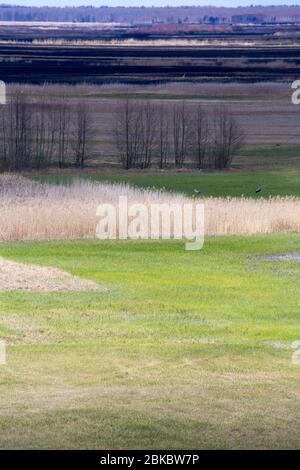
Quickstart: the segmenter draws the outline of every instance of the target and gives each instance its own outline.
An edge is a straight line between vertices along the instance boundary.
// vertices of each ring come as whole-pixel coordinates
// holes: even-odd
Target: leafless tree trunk
[[[0,165],[1,171],[4,171],[8,169],[8,158],[7,127],[7,120],[6,109],[4,105],[0,107],[1,114],[0,123],[0,156],[1,160],[0,161]]]
[[[132,122],[133,114],[132,104],[128,98],[122,102],[118,103],[117,110],[116,122],[115,135],[117,147],[122,165],[126,169],[132,168],[133,162],[132,142],[131,140],[130,131],[132,126]]]
[[[193,114],[193,154],[196,161],[197,168],[200,169],[205,168],[206,164],[207,151],[208,139],[208,120],[207,115],[201,106],[198,106]]]
[[[75,114],[74,119],[74,127],[73,131],[74,137],[73,149],[75,158],[75,166],[83,169],[89,146],[90,148],[90,141],[92,132],[92,128],[91,117],[88,105],[83,102],[78,102],[76,106]]]
[[[158,137],[159,141],[158,150],[158,160],[159,168],[164,169],[168,164],[170,152],[170,129],[169,114],[168,109],[163,103],[158,109]]]
[[[174,105],[173,112],[173,142],[175,165],[177,167],[182,168],[189,149],[189,121],[188,114],[186,108],[185,102],[183,102]]]
[[[157,134],[156,136],[157,127],[156,110],[153,104],[152,105],[149,100],[138,105],[137,119],[138,117],[137,126],[137,136],[138,140],[141,144],[137,156],[137,160],[136,164],[140,169],[148,168],[151,164],[153,155],[154,155],[157,144]]]
[[[244,139],[244,133],[232,114],[226,107],[223,106],[215,109],[213,122],[214,126],[214,131],[213,150],[215,158],[215,169],[224,169],[229,167],[235,154],[242,147]]]
[[[8,169],[13,170],[20,170],[29,166],[30,162],[31,141],[32,125],[30,103],[26,96],[21,89],[17,89],[6,106],[6,115],[5,132],[7,137],[6,140],[6,150],[8,165]]]
[[[70,147],[70,132],[71,128],[70,123],[71,116],[69,104],[67,101],[66,97],[62,96],[60,101],[57,105],[57,110],[56,114],[57,120],[57,136],[58,158],[58,164],[59,168],[65,167],[68,158]]]
[[[46,99],[42,99],[42,102],[37,104],[37,109],[33,115],[32,140],[32,150],[31,154],[33,166],[37,168],[49,166],[52,160],[55,146],[56,129],[55,114],[55,110],[50,102]]]

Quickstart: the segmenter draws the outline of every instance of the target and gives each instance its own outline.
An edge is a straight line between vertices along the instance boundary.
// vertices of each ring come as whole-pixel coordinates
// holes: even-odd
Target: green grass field
[[[201,191],[201,197],[207,197],[211,196],[220,197],[225,197],[230,196],[239,197],[243,196],[257,198],[275,196],[300,196],[300,172],[294,171],[293,172],[277,173],[266,172],[262,173],[220,173],[202,174],[198,172],[190,173],[168,173],[162,174],[134,173],[114,175],[102,174],[96,174],[89,176],[83,174],[81,177],[91,178],[96,181],[107,182],[120,183],[124,182],[136,186],[144,188],[161,188],[171,191],[184,193],[190,196],[194,195],[194,188]],[[58,184],[66,184],[78,176],[62,174],[53,174],[49,175],[34,177],[40,181]],[[258,185],[262,185],[263,191],[257,195],[255,191]]]
[[[93,168],[91,174],[79,171],[75,174],[71,171],[67,173],[55,173],[43,175],[31,176],[39,181],[57,184],[68,184],[76,177],[89,178],[101,182],[126,183],[143,188],[154,188],[183,193],[189,196],[195,195],[194,189],[201,191],[200,197],[236,197],[267,198],[275,196],[300,196],[300,145],[284,145],[280,146],[272,145],[259,146],[258,145],[245,147],[234,163],[236,171],[210,172],[200,172],[196,170],[188,172],[181,172],[167,171],[161,172],[137,171],[121,172],[117,173],[115,168],[109,172],[99,168]],[[257,195],[256,190],[257,186],[262,186],[262,192]]]
[[[55,266],[82,277],[99,282],[107,290],[87,293],[48,293],[0,292],[0,334],[8,343],[7,366],[0,366],[0,448],[102,448],[125,449],[129,448],[172,449],[233,448],[300,448],[300,409],[299,404],[300,366],[293,366],[291,343],[300,338],[300,292],[299,285],[300,265],[295,262],[262,261],[256,258],[266,254],[299,252],[300,234],[242,238],[209,238],[201,252],[186,252],[181,242],[31,242],[0,244],[0,255],[20,262]]]

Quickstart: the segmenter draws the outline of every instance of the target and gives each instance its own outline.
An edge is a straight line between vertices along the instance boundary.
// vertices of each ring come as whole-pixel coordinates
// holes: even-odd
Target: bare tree
[[[50,102],[43,97],[41,103],[37,104],[35,112],[33,114],[32,138],[31,163],[35,168],[46,167],[51,164],[54,152],[55,146],[56,129],[55,110]]]
[[[186,157],[189,150],[190,138],[190,130],[191,130],[189,126],[190,122],[189,116],[186,107],[184,100],[183,102],[174,105],[173,110],[173,140],[174,158],[176,167],[182,168]]]
[[[133,101],[130,104],[130,112],[128,124],[129,126],[128,131],[129,129],[128,137],[129,135],[129,152],[131,164],[131,167],[136,168],[140,166],[140,162],[143,142],[142,137],[142,103],[137,101]]]
[[[136,117],[138,118],[136,127],[137,133],[138,142],[140,143],[138,153],[136,156],[136,166],[142,169],[147,168],[151,165],[152,160],[157,144],[157,125],[156,110],[153,104],[148,100],[145,102],[143,102],[138,105],[137,113]]]
[[[242,147],[244,139],[244,134],[243,130],[239,125],[234,117],[227,107],[223,106],[215,109],[213,119],[214,135],[212,147],[214,155],[215,169],[224,169],[229,167],[235,154]]]
[[[92,130],[91,116],[90,111],[88,106],[86,102],[79,101],[76,106],[74,117],[73,131],[74,141],[72,145],[75,158],[75,166],[83,169],[88,150],[90,147],[90,141],[93,129]]]
[[[169,110],[163,103],[158,109],[158,164],[161,169],[165,168],[168,164],[170,152],[170,127]]]
[[[117,146],[122,164],[125,169],[135,168],[139,168],[143,169],[149,167],[156,150],[157,144],[157,120],[154,105],[149,102],[137,101],[126,99],[124,102],[119,104],[116,122],[116,138]]]
[[[71,114],[69,104],[66,97],[62,96],[59,101],[56,105],[57,133],[57,144],[58,164],[59,168],[63,168],[66,164],[70,152],[71,128],[70,124]]]
[[[5,143],[5,152],[8,170],[20,170],[29,166],[30,160],[32,124],[30,104],[27,97],[20,88],[17,88],[11,97],[5,109],[5,117],[3,122],[4,132],[6,136]]]
[[[117,147],[122,165],[126,169],[130,169],[133,165],[133,157],[131,135],[131,131],[133,116],[133,111],[132,104],[128,98],[117,104],[117,111],[116,120],[115,135],[116,139]]]
[[[192,152],[194,157],[196,161],[197,168],[200,169],[205,168],[206,164],[207,151],[208,143],[208,134],[209,128],[208,123],[208,119],[207,115],[201,106],[198,106],[193,114],[193,147]]]
[[[8,169],[8,146],[7,137],[8,139],[7,130],[7,115],[5,106],[1,106],[0,109],[1,113],[0,122],[0,165],[1,171],[4,171]]]

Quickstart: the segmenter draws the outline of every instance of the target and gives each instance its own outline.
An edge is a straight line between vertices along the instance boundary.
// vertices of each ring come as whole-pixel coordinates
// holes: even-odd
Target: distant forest
[[[75,22],[79,23],[86,22],[91,23],[95,22],[106,23],[119,23],[129,25],[162,24],[261,24],[284,23],[300,23],[300,7],[294,6],[276,6],[266,7],[258,6],[233,8],[217,7],[202,7],[198,6],[182,7],[109,7],[105,6],[97,7],[88,6],[74,7],[35,7],[15,6],[3,4],[0,7],[0,21],[22,21]]]

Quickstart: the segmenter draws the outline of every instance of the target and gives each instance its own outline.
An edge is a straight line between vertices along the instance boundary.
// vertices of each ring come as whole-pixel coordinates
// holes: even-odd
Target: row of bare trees
[[[115,143],[122,166],[126,169],[135,168],[144,169],[154,165],[164,168],[171,166],[181,168],[187,165],[199,168],[223,169],[229,167],[234,156],[239,150],[243,142],[243,131],[230,111],[227,107],[217,107],[208,112],[202,106],[188,105],[183,101],[172,104],[163,104],[149,100],[137,100],[125,99],[118,102],[116,119],[112,124],[115,134]],[[64,96],[51,99],[47,93],[32,97],[21,88],[17,88],[10,97],[9,102],[0,108],[0,170],[18,171],[31,168],[43,168],[56,165],[60,168],[71,165],[83,169],[86,159],[90,158],[93,137],[98,131],[92,120],[92,109],[85,100],[73,101]]]
[[[39,97],[38,101],[30,99],[21,89],[16,91],[5,106],[1,106],[0,123],[0,161],[1,169],[17,171],[29,168],[41,168],[56,164],[61,168],[72,163],[78,167],[83,167],[90,143],[90,136],[92,129],[90,111],[84,102],[79,101],[71,106],[67,99],[62,96],[59,100],[51,100],[47,97]]]
[[[229,167],[235,154],[241,149],[244,137],[242,129],[228,108],[224,106],[216,107],[209,113],[201,106],[187,107],[184,101],[172,105],[156,104],[148,100],[142,101],[129,100],[121,101],[117,108],[116,129],[116,140],[119,156],[123,167],[127,169],[134,168],[146,168],[157,162],[160,168],[164,168],[173,165],[181,169],[185,164],[192,164],[200,169],[205,168],[223,169]]]

